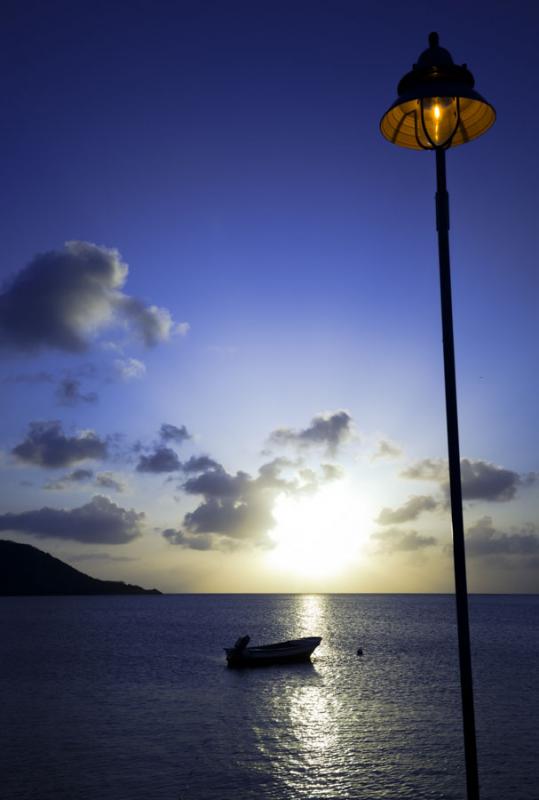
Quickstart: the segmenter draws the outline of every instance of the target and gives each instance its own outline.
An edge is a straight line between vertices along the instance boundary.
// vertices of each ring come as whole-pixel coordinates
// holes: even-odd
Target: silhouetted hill
[[[106,581],[93,578],[81,572],[35,547],[6,540],[0,540],[0,595],[95,595],[118,594],[162,594],[156,589],[147,590],[137,586],[117,581]]]

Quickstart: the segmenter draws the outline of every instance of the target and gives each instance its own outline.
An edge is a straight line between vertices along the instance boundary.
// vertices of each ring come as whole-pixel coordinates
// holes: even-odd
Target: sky
[[[537,180],[538,82],[536,63],[539,7],[531,2],[379,3],[339,0],[176,1],[152,0],[9,2],[3,3],[0,56],[3,79],[0,299],[0,377],[4,409],[0,419],[0,537],[34,545],[98,578],[123,580],[168,592],[452,592],[453,584],[434,192],[434,155],[391,146],[379,133],[379,120],[396,97],[396,84],[417,60],[434,30],[457,63],[467,63],[479,92],[497,109],[497,124],[482,138],[447,153],[454,319],[468,580],[471,592],[534,592],[539,589]]]

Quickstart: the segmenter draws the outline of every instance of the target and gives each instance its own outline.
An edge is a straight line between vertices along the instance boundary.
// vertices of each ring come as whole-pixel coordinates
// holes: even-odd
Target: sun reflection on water
[[[289,700],[289,717],[305,766],[310,767],[322,766],[321,759],[326,751],[336,743],[337,737],[337,728],[335,722],[338,714],[334,701],[330,702],[327,696],[322,683],[299,686],[291,693]]]
[[[311,797],[335,797],[335,792],[346,785],[346,754],[341,745],[343,713],[342,700],[318,669],[324,662],[324,640],[313,656],[312,664],[298,665],[284,672],[280,671],[273,676],[275,681],[269,689],[267,700],[271,710],[269,716],[275,724],[256,730],[259,751],[266,761],[271,760],[273,776],[281,786],[283,797],[307,797],[306,790],[310,786]],[[324,636],[327,630],[326,616],[330,611],[327,595],[296,595],[293,606],[293,629],[297,636]],[[321,658],[316,657],[321,650]],[[328,784],[328,774],[332,778]]]
[[[298,636],[312,636],[321,635],[325,625],[325,616],[327,601],[326,595],[311,594],[313,595],[299,595],[296,597],[295,620],[296,624],[295,626],[298,631]]]
[[[338,695],[326,685],[319,672],[313,667],[299,670],[290,681],[273,687],[270,700],[272,719],[279,722],[272,729],[257,730],[259,751],[266,761],[270,761],[273,778],[281,787],[281,796],[293,798],[348,798],[347,789],[349,781],[348,769],[350,761],[349,748],[343,747],[342,734],[342,722],[346,717],[342,702]]]

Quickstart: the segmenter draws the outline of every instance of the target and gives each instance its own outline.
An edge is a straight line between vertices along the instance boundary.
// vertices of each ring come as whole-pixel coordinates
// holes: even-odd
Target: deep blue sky
[[[396,83],[417,59],[433,29],[458,63],[468,63],[479,90],[498,110],[496,126],[479,140],[448,153],[454,300],[462,455],[472,464],[466,519],[472,535],[472,587],[494,591],[537,588],[537,462],[537,130],[539,10],[531,3],[474,3],[248,2],[199,2],[4,2],[0,54],[2,76],[2,276],[4,288],[1,328],[3,394],[11,409],[0,422],[4,487],[2,514],[59,509],[55,536],[36,518],[1,518],[6,537],[34,543],[71,560],[93,557],[92,574],[114,574],[175,589],[276,588],[419,591],[451,588],[451,569],[444,550],[449,529],[442,478],[419,483],[403,476],[413,465],[446,458],[435,223],[433,155],[393,148],[378,133],[379,118],[396,96]],[[34,333],[30,350],[12,337],[16,318],[25,326],[36,283],[15,298],[10,283],[45,251],[59,257],[67,240],[120,251],[116,261],[130,265],[122,291],[139,302],[115,328],[100,322],[84,328],[87,351],[73,354]],[[353,572],[313,578],[267,565],[265,547],[277,508],[281,528],[312,526],[313,479],[300,474],[309,467],[325,489],[326,539],[332,538],[337,504],[362,507],[349,525],[363,543]],[[224,475],[228,486],[197,493],[185,470],[137,471],[140,457],[172,444],[158,434],[162,423],[185,426],[192,438],[174,442],[180,461],[204,452],[222,466],[198,474],[202,480]],[[108,497],[125,539],[77,540],[75,514],[61,535],[62,512],[84,508],[95,494]],[[30,423],[60,421],[52,446],[68,448],[87,430],[109,446],[97,459],[67,455],[54,465],[37,453],[52,428],[40,429],[29,451],[15,449],[29,438]],[[146,349],[137,337],[150,306],[168,309],[175,323],[188,322],[179,334],[167,329]],[[378,522],[382,508],[399,509],[415,497],[435,499],[404,512],[393,528]],[[49,305],[76,322],[50,283],[41,308],[47,325]],[[272,485],[256,482],[260,466],[284,455]],[[322,472],[325,462],[340,467],[349,494],[337,492],[339,481]],[[184,515],[200,507],[213,518],[197,525]],[[342,408],[349,417],[337,434],[329,425]],[[124,490],[96,483],[101,474],[111,475]],[[147,515],[134,525],[122,514],[132,508]],[[229,487],[238,471],[248,473],[251,483]],[[289,429],[285,446],[269,436],[281,427]],[[315,418],[326,421],[325,438],[317,439]],[[93,475],[65,481],[79,467]],[[108,563],[119,551],[132,561]],[[68,269],[81,269],[80,254]],[[233,517],[242,506],[247,519]]]

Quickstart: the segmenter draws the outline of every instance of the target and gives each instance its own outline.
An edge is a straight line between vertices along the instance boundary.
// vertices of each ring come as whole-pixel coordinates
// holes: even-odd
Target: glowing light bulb
[[[449,143],[456,130],[458,123],[458,108],[456,98],[450,97],[434,97],[421,99],[421,114],[422,130],[423,136],[426,141],[426,146],[436,147],[443,146]]]

